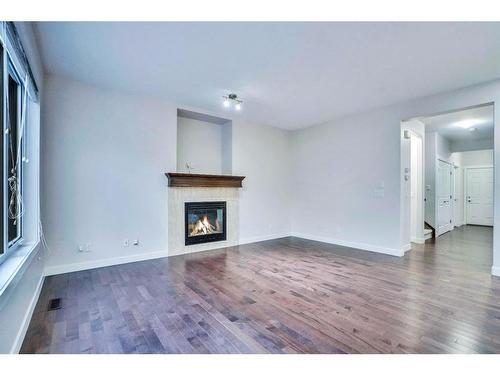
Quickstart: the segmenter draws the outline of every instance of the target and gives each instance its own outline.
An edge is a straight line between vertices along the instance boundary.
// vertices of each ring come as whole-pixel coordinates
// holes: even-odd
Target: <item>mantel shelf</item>
[[[171,172],[166,174],[168,181],[168,187],[217,187],[242,188],[242,182],[245,176],[218,175],[206,174],[199,174],[183,173]]]

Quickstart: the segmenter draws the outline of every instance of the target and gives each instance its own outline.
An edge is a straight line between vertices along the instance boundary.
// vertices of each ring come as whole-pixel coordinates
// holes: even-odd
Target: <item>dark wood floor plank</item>
[[[292,237],[212,251],[53,276],[46,279],[21,350],[22,353],[500,353],[500,279],[490,275],[492,259],[492,228],[463,226],[423,245],[414,245],[414,249],[401,258],[382,255]],[[63,298],[63,309],[47,312],[50,298]]]

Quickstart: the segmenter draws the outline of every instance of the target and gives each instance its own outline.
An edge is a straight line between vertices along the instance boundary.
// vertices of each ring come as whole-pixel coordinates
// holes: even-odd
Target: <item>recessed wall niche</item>
[[[206,174],[232,174],[232,124],[231,120],[196,112],[181,109],[177,109],[177,172],[186,172]]]

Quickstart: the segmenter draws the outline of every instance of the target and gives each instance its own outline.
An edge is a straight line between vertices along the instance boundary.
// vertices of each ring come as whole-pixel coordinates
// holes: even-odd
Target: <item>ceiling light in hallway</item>
[[[233,103],[235,110],[239,111],[240,109],[241,111],[241,106],[243,102],[241,99],[239,99],[237,95],[233,93],[231,93],[223,97],[224,99],[223,105],[225,106],[223,107],[229,108]]]

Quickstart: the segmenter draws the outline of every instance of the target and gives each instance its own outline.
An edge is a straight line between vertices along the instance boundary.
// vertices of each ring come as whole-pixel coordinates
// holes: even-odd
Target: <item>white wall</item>
[[[436,151],[437,157],[441,159],[441,160],[450,161],[452,151],[451,150],[451,145],[450,141],[437,132],[436,135]]]
[[[479,150],[477,151],[459,152],[453,154],[455,160],[459,160],[459,164],[464,167],[475,166],[493,166],[494,154],[493,150]]]
[[[221,173],[231,175],[232,173],[232,157],[233,159],[232,152],[232,123],[233,122],[229,121],[222,126],[222,156]]]
[[[400,121],[406,117],[386,109],[380,110],[345,118],[293,132],[293,180],[294,190],[292,220],[292,232],[298,236],[370,250],[396,254],[401,254],[400,222],[400,168],[401,164],[399,156],[400,142]]]
[[[23,268],[20,271],[19,280],[15,280],[15,286],[0,298],[0,330],[0,354],[5,353],[17,353],[20,349],[34,309],[37,301],[43,280],[44,260],[42,253],[41,246],[38,246],[33,252]]]
[[[492,139],[468,140],[451,142],[450,148],[452,152],[462,152],[480,150],[489,149],[493,149],[494,143],[493,137]]]
[[[292,232],[305,234],[311,238],[319,238],[342,244],[347,244],[368,249],[400,254],[404,243],[400,223],[402,200],[401,193],[402,179],[400,153],[401,141],[400,120],[450,111],[469,106],[495,102],[500,104],[500,82],[496,81],[447,93],[409,101],[322,124],[293,133],[294,179],[295,192],[292,219]],[[500,205],[495,206],[495,216],[494,264],[493,271],[500,274]],[[495,174],[495,200],[500,201],[500,176]],[[495,126],[495,145],[499,148],[500,126]],[[500,105],[495,105],[495,118],[500,118]],[[385,186],[383,195],[377,192],[381,185]],[[500,163],[500,152],[495,157],[495,164]]]
[[[177,134],[177,172],[187,172],[186,162],[190,162],[193,168],[193,173],[203,173],[220,174],[222,171],[222,160],[226,153],[223,149],[225,145],[223,142],[223,127],[232,126],[229,124],[221,125],[182,117],[178,117]]]
[[[43,154],[42,158],[43,182],[42,216],[46,237],[52,251],[47,261],[47,273],[54,273],[71,270],[166,254],[167,246],[167,181],[164,173],[176,169],[176,150],[177,108],[169,103],[151,98],[100,89],[49,75],[45,83],[45,98],[42,114],[43,133],[42,138]],[[124,238],[132,241],[137,238],[141,241],[139,246],[123,247]],[[78,252],[78,246],[90,244],[90,252]]]
[[[290,235],[291,195],[292,188],[291,173],[292,166],[290,140],[291,132],[268,126],[255,124],[233,120],[232,134],[233,174],[246,176],[240,195],[240,243],[251,242],[264,239]]]

